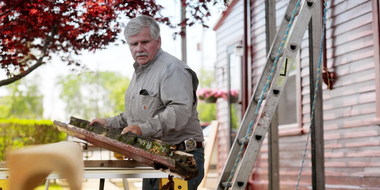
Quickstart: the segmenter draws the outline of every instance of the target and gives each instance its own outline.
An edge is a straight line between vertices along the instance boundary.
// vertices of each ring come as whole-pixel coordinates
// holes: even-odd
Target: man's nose
[[[140,43],[139,43],[136,48],[137,52],[141,52],[144,51],[144,48],[142,44]]]

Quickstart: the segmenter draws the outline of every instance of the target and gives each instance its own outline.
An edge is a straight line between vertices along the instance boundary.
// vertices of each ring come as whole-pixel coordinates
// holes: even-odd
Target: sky
[[[70,113],[65,113],[65,103],[59,99],[60,89],[56,84],[58,76],[70,74],[70,68],[58,58],[54,58],[45,65],[42,65],[25,78],[32,81],[36,74],[40,76],[42,82],[40,89],[44,97],[43,103],[44,107],[44,119],[64,121],[70,117]],[[216,50],[215,33],[212,29],[215,25],[220,17],[221,11],[215,8],[212,11],[212,17],[206,22],[210,28],[205,29],[198,25],[187,28],[187,63],[197,74],[202,66],[209,70],[213,70],[216,58]],[[111,71],[118,72],[125,76],[131,78],[134,71],[132,66],[134,61],[126,44],[117,47],[111,46],[105,50],[90,53],[84,52],[78,59],[92,71]],[[181,59],[181,40],[179,36],[175,41],[172,36],[175,31],[164,25],[160,25],[161,29],[162,49],[167,52]],[[180,19],[180,7],[179,0],[156,0],[165,8],[162,12],[164,16],[168,16],[178,23]],[[0,96],[6,95],[4,88],[0,88]],[[197,50],[198,42],[203,48],[203,52]],[[5,79],[5,74],[0,70],[0,79]],[[122,34],[123,30],[120,34],[122,38]]]

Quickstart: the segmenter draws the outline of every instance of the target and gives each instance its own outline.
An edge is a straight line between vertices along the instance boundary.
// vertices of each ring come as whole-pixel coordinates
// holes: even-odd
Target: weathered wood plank
[[[124,135],[121,135],[121,129],[107,128],[97,123],[91,126],[89,121],[83,120],[71,116],[69,125],[58,121],[53,121],[59,130],[100,147],[116,152],[136,161],[142,163],[169,174],[175,175],[180,178],[188,180],[198,176],[198,167],[192,155],[187,153],[174,150],[175,146],[158,140],[140,136],[132,133],[128,133]]]

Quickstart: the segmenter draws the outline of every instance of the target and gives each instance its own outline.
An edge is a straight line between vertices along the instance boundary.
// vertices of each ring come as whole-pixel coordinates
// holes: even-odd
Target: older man
[[[153,18],[146,16],[139,16],[130,20],[125,29],[124,34],[132,55],[135,61],[134,66],[135,70],[130,84],[125,94],[125,111],[118,116],[107,118],[97,118],[92,120],[91,124],[96,122],[114,128],[124,128],[122,134],[129,132],[148,137],[156,138],[178,146],[178,150],[186,151],[193,154],[199,168],[199,173],[198,177],[188,181],[188,189],[192,189],[196,190],[203,178],[204,174],[204,150],[202,145],[203,139],[202,129],[198,118],[196,91],[199,82],[195,72],[188,66],[180,60],[161,49],[161,45],[160,28]],[[143,190],[159,189],[159,179],[143,179]]]

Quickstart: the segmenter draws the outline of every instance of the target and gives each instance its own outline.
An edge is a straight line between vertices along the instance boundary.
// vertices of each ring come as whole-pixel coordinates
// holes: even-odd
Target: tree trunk
[[[42,54],[39,59],[38,59],[36,64],[33,65],[28,69],[26,71],[12,77],[7,79],[1,80],[0,81],[0,87],[6,85],[10,84],[18,80],[19,80],[29,74],[44,63],[42,61],[44,57],[45,57],[48,46],[56,33],[57,33],[57,25],[54,25],[51,30],[50,35],[46,38],[42,52]]]

